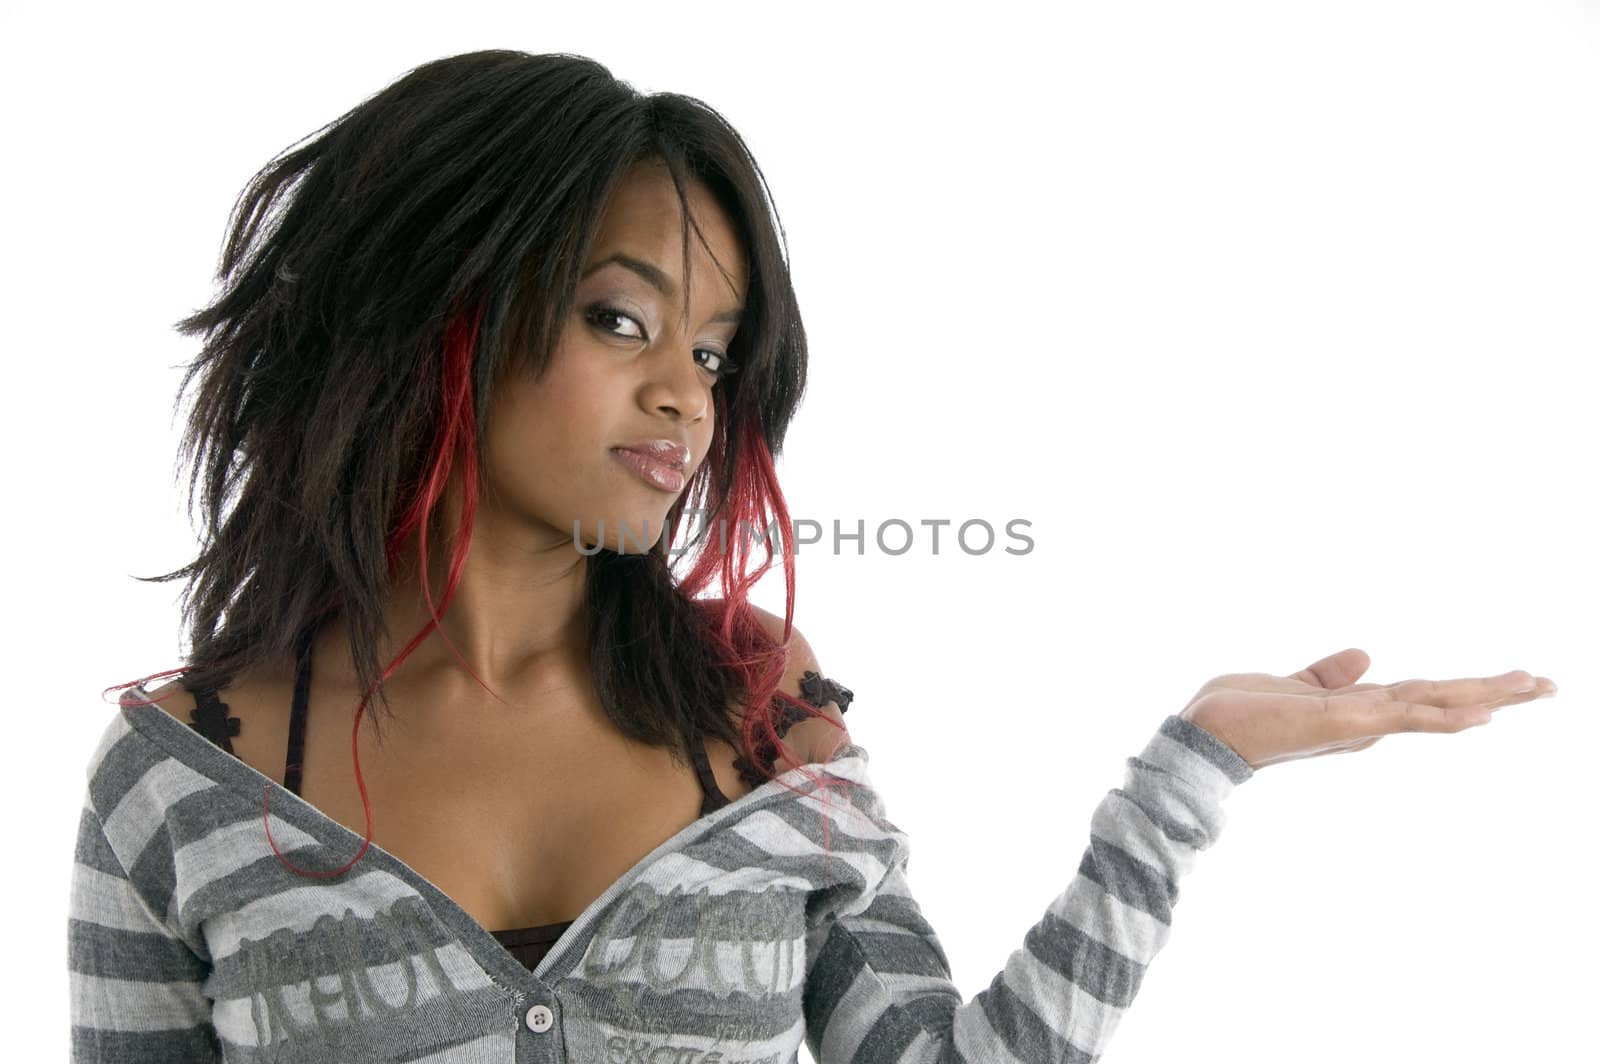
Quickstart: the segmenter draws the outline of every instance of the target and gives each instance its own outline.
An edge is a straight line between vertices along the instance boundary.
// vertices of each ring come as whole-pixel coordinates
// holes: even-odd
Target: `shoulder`
[[[182,722],[188,723],[197,704],[192,694],[177,680],[173,680],[149,691],[150,699],[155,706]]]
[[[224,703],[250,707],[252,717],[266,716],[265,707],[281,704],[292,690],[293,678],[291,673],[264,663],[256,663],[230,675],[222,684],[211,689]],[[192,715],[199,704],[196,696],[184,679],[178,678],[148,690],[152,702],[169,715],[186,724],[193,720]]]
[[[215,692],[215,703],[209,709],[214,714],[220,712],[222,723],[212,719],[212,726],[227,728],[229,750],[237,758],[268,777],[281,782],[288,735],[288,706],[292,698],[292,687],[275,674],[263,668],[242,670]],[[178,679],[148,691],[153,705],[186,726],[194,727],[199,704],[195,694]]]
[[[778,688],[784,693],[816,707],[828,720],[807,716],[791,726],[784,734],[785,741],[805,763],[824,763],[838,746],[851,741],[842,716],[849,703],[849,696],[844,694],[842,707],[837,686],[824,682],[828,679],[811,644],[797,626],[792,626],[786,646],[787,664]],[[754,615],[774,641],[783,641],[783,617],[752,605]]]
[[[148,695],[151,705],[187,726],[193,726],[199,706],[196,696],[180,680],[172,680],[157,687],[149,688]]]

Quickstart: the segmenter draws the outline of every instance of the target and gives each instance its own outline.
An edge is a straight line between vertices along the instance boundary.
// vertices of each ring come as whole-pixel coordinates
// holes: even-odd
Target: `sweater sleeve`
[[[896,860],[863,906],[841,914],[812,931],[804,1000],[807,1047],[820,1064],[1090,1064],[1098,1060],[1138,990],[1146,968],[1168,939],[1180,879],[1223,828],[1222,800],[1254,772],[1237,753],[1206,730],[1174,714],[1165,720],[1139,756],[1127,758],[1125,784],[1109,792],[1093,812],[1089,841],[1074,879],[1031,929],[989,986],[965,1003],[952,982],[947,956],[908,888],[905,859]]]
[[[221,1061],[220,1048],[210,1021],[210,1003],[201,990],[208,966],[150,907],[113,850],[100,815],[87,801],[79,821],[69,904],[68,949],[73,1062],[118,1062],[122,1064],[180,1064]]]

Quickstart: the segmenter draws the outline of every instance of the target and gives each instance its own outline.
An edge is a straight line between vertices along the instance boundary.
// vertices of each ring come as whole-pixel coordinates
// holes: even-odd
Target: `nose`
[[[669,413],[686,422],[697,422],[706,416],[710,408],[711,393],[706,383],[706,371],[695,362],[692,345],[674,345],[662,349],[652,361],[641,391],[641,405],[651,413]]]

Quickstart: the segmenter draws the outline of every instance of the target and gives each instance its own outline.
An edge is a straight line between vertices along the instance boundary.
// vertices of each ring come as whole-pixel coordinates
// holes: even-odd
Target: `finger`
[[[1554,685],[1547,680],[1541,684],[1538,678],[1523,670],[1515,670],[1500,676],[1481,678],[1467,678],[1439,681],[1415,679],[1386,686],[1392,697],[1398,700],[1427,703],[1443,707],[1490,706],[1530,700],[1546,689],[1553,690]]]
[[[1459,706],[1441,705],[1425,701],[1410,701],[1394,697],[1391,689],[1332,695],[1327,700],[1327,719],[1335,734],[1342,738],[1350,739],[1408,732],[1457,732],[1488,722],[1490,715],[1485,707],[1475,704]]]
[[[1304,683],[1331,690],[1351,685],[1363,675],[1370,666],[1370,658],[1365,652],[1357,648],[1350,648],[1323,658],[1290,677]]]

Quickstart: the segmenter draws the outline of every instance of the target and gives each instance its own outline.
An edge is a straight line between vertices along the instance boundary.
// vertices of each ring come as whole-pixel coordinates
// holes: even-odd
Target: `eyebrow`
[[[615,252],[584,270],[581,277],[585,278],[603,267],[613,264],[621,265],[639,276],[670,300],[675,298],[676,287],[671,277],[654,264],[641,260],[622,252]],[[734,308],[717,314],[709,320],[713,323],[740,323],[742,308]]]

